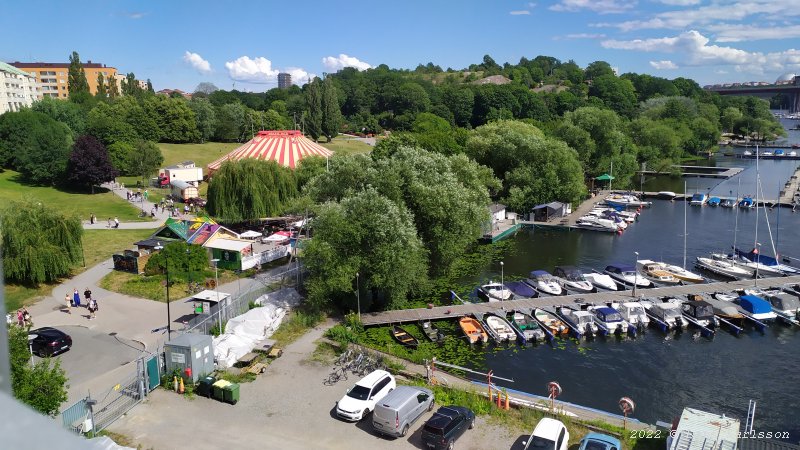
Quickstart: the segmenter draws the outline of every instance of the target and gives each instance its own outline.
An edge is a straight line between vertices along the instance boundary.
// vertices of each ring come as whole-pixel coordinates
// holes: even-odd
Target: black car
[[[65,351],[69,350],[72,344],[72,340],[70,336],[63,332],[57,329],[49,327],[45,327],[34,330],[28,332],[28,339],[33,353],[41,357],[49,357]]]
[[[427,421],[423,427],[422,434],[422,440],[427,448],[442,449],[453,449],[454,443],[468,428],[473,429],[475,422],[475,414],[467,408],[458,406],[443,406]]]

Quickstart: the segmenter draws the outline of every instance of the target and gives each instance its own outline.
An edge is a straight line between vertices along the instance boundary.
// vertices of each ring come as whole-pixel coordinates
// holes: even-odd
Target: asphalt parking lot
[[[313,330],[285,349],[283,356],[270,365],[267,372],[251,383],[241,384],[241,400],[234,406],[203,398],[186,399],[174,393],[160,389],[153,392],[143,404],[136,407],[110,427],[110,431],[124,434],[145,448],[165,449],[217,449],[221,448],[254,449],[274,448],[289,449],[422,449],[421,427],[433,413],[427,412],[414,424],[406,437],[395,439],[379,436],[372,431],[370,417],[358,423],[345,422],[335,417],[334,404],[358,378],[353,376],[332,386],[324,386],[323,381],[331,370],[331,366],[307,360],[315,347],[314,341],[321,336],[322,330]],[[484,417],[478,417],[474,430],[468,430],[456,443],[455,448],[464,450],[509,449],[520,440],[521,434],[487,423]]]
[[[125,370],[121,368],[138,357],[141,353],[143,346],[139,343],[123,339],[82,326],[61,326],[55,327],[71,336],[73,343],[71,349],[54,357],[59,360],[68,377],[69,388],[67,406],[78,399],[86,396],[89,389],[94,395],[99,395],[114,384],[106,379],[115,374],[122,375]],[[34,360],[39,361],[40,357],[34,356]]]

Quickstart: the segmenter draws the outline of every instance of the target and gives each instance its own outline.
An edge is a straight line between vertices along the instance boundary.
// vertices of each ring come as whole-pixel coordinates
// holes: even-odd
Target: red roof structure
[[[222,157],[210,163],[206,168],[209,175],[220,168],[225,161],[235,161],[247,158],[259,159],[268,161],[272,160],[284,166],[294,169],[304,157],[315,156],[330,157],[333,152],[303,136],[302,132],[298,130],[282,130],[278,131],[259,131],[253,139]]]

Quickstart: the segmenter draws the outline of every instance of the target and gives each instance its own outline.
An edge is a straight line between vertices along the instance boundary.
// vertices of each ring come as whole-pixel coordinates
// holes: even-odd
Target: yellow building
[[[47,96],[64,99],[68,98],[68,77],[69,63],[50,63],[36,62],[32,63],[14,62],[9,64],[28,73],[35,75],[37,81],[39,86],[39,98]],[[91,95],[97,94],[97,78],[99,73],[103,74],[104,80],[108,80],[111,77],[115,77],[117,73],[117,69],[112,67],[108,67],[103,64],[94,63],[90,60],[82,64],[88,83]]]

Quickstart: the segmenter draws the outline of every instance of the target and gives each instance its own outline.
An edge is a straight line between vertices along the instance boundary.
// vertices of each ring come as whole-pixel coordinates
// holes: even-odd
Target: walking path
[[[122,188],[115,184],[105,183],[101,186],[108,189],[140,210],[144,211],[149,217],[152,209],[156,209],[155,218],[148,221],[134,222],[120,222],[119,229],[153,229],[158,228],[163,225],[167,218],[171,217],[171,212],[157,207],[154,203],[144,199],[135,201],[127,199],[127,192],[136,192],[136,189]],[[97,217],[97,223],[89,225],[88,221],[83,224],[83,229],[109,229],[108,218],[102,217]],[[178,217],[195,217],[192,215],[184,215],[182,212],[183,204],[177,202],[176,205],[181,211]]]

